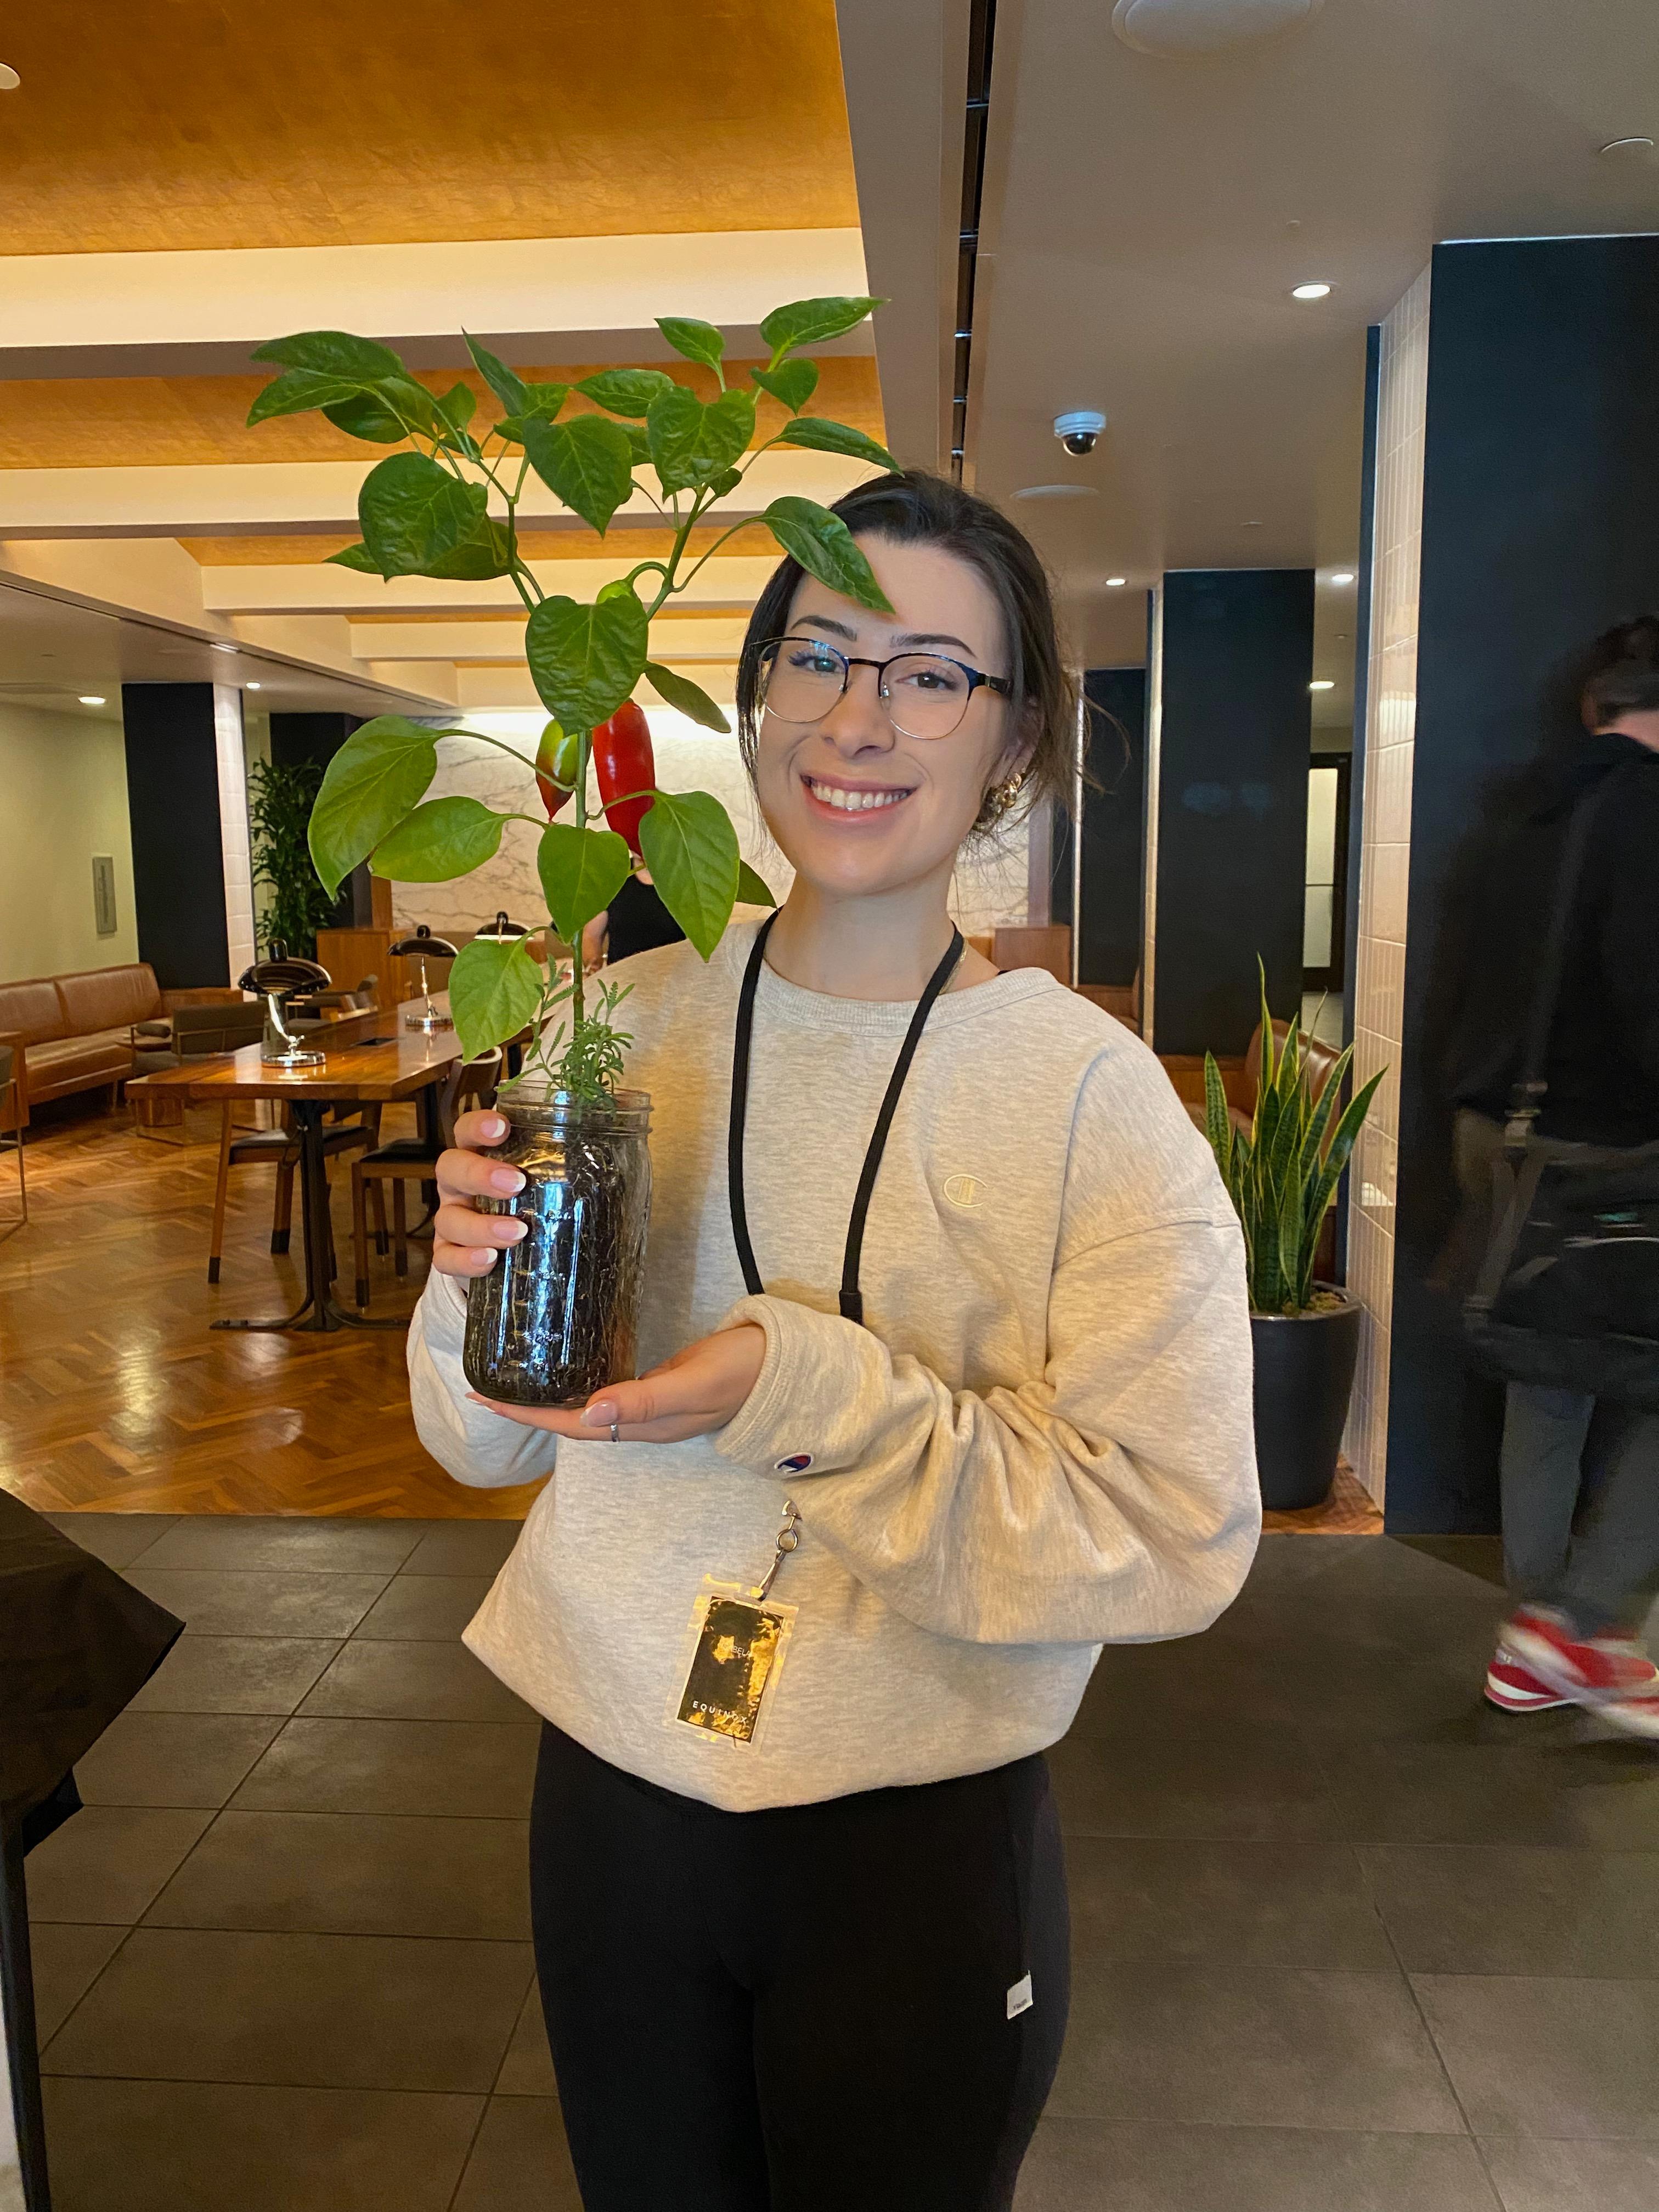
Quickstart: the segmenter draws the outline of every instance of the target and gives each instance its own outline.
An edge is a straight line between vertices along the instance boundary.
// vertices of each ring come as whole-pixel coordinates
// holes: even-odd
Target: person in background
[[[1068,2004],[1067,1912],[1059,1825],[1042,1752],[1068,1729],[1103,1644],[1194,1634],[1232,1601],[1260,1531],[1242,1233],[1209,1150],[1139,1038],[1043,971],[998,972],[952,926],[946,902],[963,843],[1072,784],[1076,713],[1041,562],[998,509],[946,481],[910,473],[858,487],[836,507],[891,605],[874,613],[783,562],[757,602],[738,676],[739,733],[768,828],[797,873],[776,915],[735,922],[706,963],[685,944],[628,960],[629,1083],[653,1094],[655,1181],[640,1334],[647,1370],[567,1410],[493,1406],[469,1392],[461,1363],[465,1289],[525,1228],[473,1200],[518,1188],[495,1114],[464,1116],[441,1162],[433,1270],[409,1337],[412,1402],[422,1440],[458,1480],[482,1486],[550,1478],[466,1641],[545,1718],[530,1838],[538,1969],[572,2157],[587,2212],[1006,2212],[1058,2062]]]
[[[1435,969],[1430,1044],[1454,1110],[1456,1176],[1474,1217],[1490,1196],[1569,822],[1578,800],[1611,774],[1626,769],[1616,802],[1599,810],[1585,860],[1546,1065],[1540,1137],[1628,1148],[1659,1140],[1659,615],[1613,629],[1591,647],[1579,673],[1583,731],[1555,743],[1498,797],[1488,822],[1466,849],[1449,889]],[[1501,1631],[1485,1687],[1490,1703],[1517,1713],[1582,1703],[1626,1731],[1659,1739],[1659,1675],[1639,1637],[1659,1583],[1659,1413],[1562,1389],[1512,1382],[1507,1388],[1500,1474],[1505,1572],[1516,1607]]]
[[[609,908],[594,918],[583,931],[582,950],[585,969],[591,973],[607,963],[614,964],[637,953],[684,941],[685,934],[658,895],[648,871],[638,864],[614,897]]]

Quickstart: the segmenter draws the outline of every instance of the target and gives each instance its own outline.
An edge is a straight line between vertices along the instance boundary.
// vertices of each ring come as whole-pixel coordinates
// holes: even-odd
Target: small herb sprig
[[[598,1103],[614,1092],[623,1071],[626,1049],[635,1042],[631,1033],[617,1028],[613,1017],[633,988],[607,980],[600,984],[591,1006],[577,1008],[575,971],[563,972],[555,963],[544,987],[532,1023],[536,1040],[525,1056],[524,1072],[538,1067],[554,1088],[584,1103]],[[568,1005],[574,1008],[568,1044],[566,1023],[562,1020],[553,1026],[558,1008]]]

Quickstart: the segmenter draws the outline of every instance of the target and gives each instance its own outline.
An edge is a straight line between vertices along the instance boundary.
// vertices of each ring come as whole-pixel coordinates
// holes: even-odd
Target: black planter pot
[[[1334,1479],[1358,1355],[1362,1308],[1344,1291],[1330,1291],[1342,1304],[1296,1316],[1253,1316],[1255,1433],[1262,1503],[1268,1510],[1294,1510],[1320,1504],[1328,1498]]]

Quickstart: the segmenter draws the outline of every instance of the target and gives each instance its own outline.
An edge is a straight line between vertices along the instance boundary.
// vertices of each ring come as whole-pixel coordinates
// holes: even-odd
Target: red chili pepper
[[[639,823],[653,803],[654,760],[648,723],[643,709],[630,700],[592,732],[592,750],[602,804],[611,829],[624,837],[634,854],[640,856]],[[642,793],[643,797],[620,797],[616,804],[610,803],[615,794]]]
[[[544,807],[550,819],[572,798],[579,765],[580,745],[574,735],[566,735],[556,720],[550,720],[544,728],[536,757],[537,781]]]

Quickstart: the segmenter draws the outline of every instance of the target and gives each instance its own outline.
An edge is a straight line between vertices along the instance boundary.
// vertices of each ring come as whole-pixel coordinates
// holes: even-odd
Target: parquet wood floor
[[[27,1146],[31,1222],[0,1234],[0,1483],[40,1510],[338,1515],[428,1518],[513,1518],[526,1511],[536,1487],[474,1492],[453,1482],[419,1445],[409,1410],[402,1331],[343,1331],[327,1335],[214,1334],[213,1318],[289,1311],[301,1296],[298,1224],[289,1257],[269,1253],[272,1171],[258,1165],[232,1171],[221,1284],[209,1287],[205,1266],[216,1157],[217,1114],[193,1109],[184,1148],[137,1137],[125,1114],[86,1106],[48,1109]],[[373,1255],[374,1314],[407,1310],[425,1276],[425,1249],[413,1246],[407,1284]],[[333,1167],[336,1238],[351,1285],[349,1176]],[[412,1112],[387,1109],[384,1135],[413,1133]],[[0,1164],[0,1212],[11,1210],[9,1162]]]

